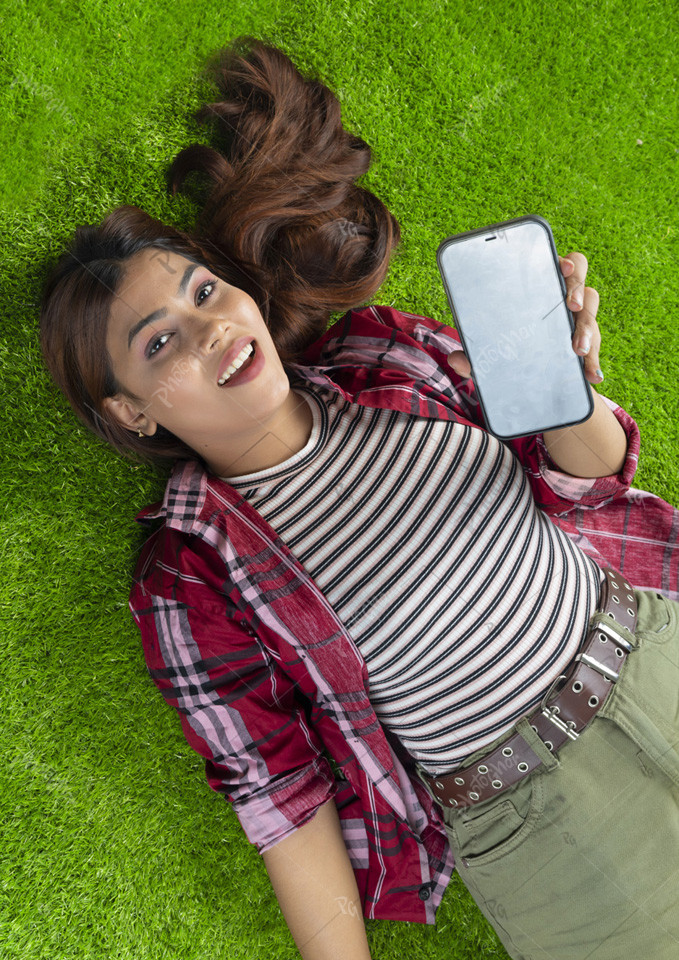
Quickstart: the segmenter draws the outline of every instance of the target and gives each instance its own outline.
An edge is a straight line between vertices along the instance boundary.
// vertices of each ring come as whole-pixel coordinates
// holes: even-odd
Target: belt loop
[[[560,766],[560,762],[556,754],[549,749],[531,725],[528,718],[524,717],[517,722],[516,727],[516,731],[525,741],[531,749],[538,757],[546,769],[550,771]]]
[[[597,610],[591,617],[589,623],[589,630],[595,630],[599,624],[600,624],[620,637],[633,649],[637,648],[640,643],[633,632],[606,613]]]
[[[440,804],[432,789],[432,787],[428,775],[417,761],[414,768],[414,771],[426,790],[430,797],[440,808]]]

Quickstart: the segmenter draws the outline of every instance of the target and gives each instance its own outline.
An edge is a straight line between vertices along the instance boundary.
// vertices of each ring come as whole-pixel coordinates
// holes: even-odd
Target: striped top
[[[444,773],[499,737],[534,706],[577,651],[598,598],[601,570],[537,508],[521,466],[508,447],[480,428],[355,404],[318,385],[295,386],[311,405],[314,426],[304,449],[274,468],[228,481],[260,512],[312,576],[355,641],[368,667],[371,702],[378,717],[430,774]]]

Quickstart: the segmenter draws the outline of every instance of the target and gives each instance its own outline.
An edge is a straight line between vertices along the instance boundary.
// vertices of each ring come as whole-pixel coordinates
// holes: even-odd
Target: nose
[[[208,356],[217,349],[223,341],[227,325],[225,321],[214,317],[199,313],[192,321],[195,331],[194,338],[194,346],[197,352],[202,356]]]

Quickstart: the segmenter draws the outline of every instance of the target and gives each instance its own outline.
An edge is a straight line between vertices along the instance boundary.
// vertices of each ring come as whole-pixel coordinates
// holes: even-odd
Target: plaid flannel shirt
[[[369,701],[367,668],[354,642],[317,586],[268,523],[227,483],[207,473],[197,461],[176,464],[162,502],[141,512],[139,521],[163,520],[145,545],[136,570],[130,605],[141,634],[148,672],[168,703],[177,709],[187,742],[204,757],[208,784],[230,801],[248,838],[262,853],[306,823],[323,803],[334,797],[366,917],[431,922],[455,866],[438,811],[396,744],[379,723]],[[484,426],[471,383],[455,375],[445,358],[460,345],[452,327],[381,306],[351,311],[306,351],[301,363],[289,366],[290,375],[320,384],[359,404]],[[677,596],[679,513],[654,495],[628,489],[638,461],[639,439],[635,422],[612,402],[607,401],[627,433],[629,453],[619,475],[585,480],[561,473],[550,460],[540,435],[508,442],[523,465],[537,504],[593,558],[621,569],[633,584]]]

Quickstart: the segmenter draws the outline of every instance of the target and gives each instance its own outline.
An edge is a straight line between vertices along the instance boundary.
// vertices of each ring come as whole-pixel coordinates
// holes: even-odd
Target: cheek
[[[178,356],[170,363],[164,364],[162,369],[149,371],[143,382],[142,392],[149,405],[149,409],[162,423],[163,417],[184,418],[192,405],[205,406],[204,390],[197,400],[197,394],[201,386],[198,382],[197,374],[190,360]]]

